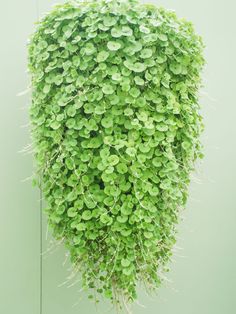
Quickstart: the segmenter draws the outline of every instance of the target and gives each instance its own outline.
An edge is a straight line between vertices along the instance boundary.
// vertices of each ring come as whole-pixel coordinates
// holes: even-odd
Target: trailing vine
[[[46,212],[49,224],[56,239],[63,239],[70,253],[72,264],[80,269],[85,289],[94,289],[96,293],[104,295],[119,307],[137,299],[137,282],[143,282],[149,291],[155,290],[161,283],[160,273],[166,270],[174,245],[179,212],[186,205],[190,172],[194,169],[195,159],[203,157],[199,137],[203,128],[202,119],[199,113],[198,92],[201,83],[200,74],[204,63],[202,39],[195,33],[192,23],[177,18],[175,13],[153,5],[141,4],[137,0],[115,1],[98,0],[89,2],[69,1],[56,7],[40,21],[29,42],[29,68],[32,78],[32,104],[30,110],[35,157],[37,162],[37,179],[42,176],[42,188],[47,204]]]

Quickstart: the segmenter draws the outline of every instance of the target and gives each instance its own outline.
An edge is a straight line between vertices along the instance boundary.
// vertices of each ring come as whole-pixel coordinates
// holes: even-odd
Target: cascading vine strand
[[[186,204],[190,174],[194,167],[195,159],[203,157],[200,137],[203,127],[202,118],[199,112],[198,92],[201,82],[200,74],[204,64],[202,40],[195,32],[191,23],[177,17],[175,13],[152,5],[142,4],[135,0],[117,1],[98,0],[89,2],[69,1],[56,7],[41,19],[29,43],[29,68],[32,79],[32,102],[30,111],[35,157],[37,164],[37,179],[42,176],[42,190],[47,203],[46,211],[50,227],[56,239],[62,239],[70,253],[72,263],[82,276],[84,289],[94,289],[96,293],[104,295],[119,307],[137,298],[137,283],[142,282],[150,292],[156,289],[162,281],[160,273],[167,269],[167,263],[170,259],[176,235],[176,227],[180,211]]]

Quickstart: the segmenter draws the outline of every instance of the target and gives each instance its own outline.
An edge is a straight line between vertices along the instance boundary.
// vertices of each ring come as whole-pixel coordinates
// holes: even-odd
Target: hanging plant
[[[56,239],[63,239],[70,253],[72,265],[81,271],[84,289],[90,288],[110,299],[112,303],[121,306],[123,301],[129,303],[137,298],[136,287],[138,282],[145,283],[146,289],[155,290],[161,283],[160,273],[166,270],[175,238],[179,213],[186,203],[190,172],[194,169],[195,160],[202,156],[199,136],[203,128],[202,119],[199,113],[198,92],[201,83],[200,74],[204,61],[202,54],[203,46],[201,38],[195,34],[192,24],[176,17],[175,13],[133,0],[119,1],[98,0],[89,2],[70,1],[58,6],[41,20],[29,43],[29,67],[32,78],[32,102],[30,113],[37,166],[37,179],[41,179],[43,193],[47,203],[48,222]]]

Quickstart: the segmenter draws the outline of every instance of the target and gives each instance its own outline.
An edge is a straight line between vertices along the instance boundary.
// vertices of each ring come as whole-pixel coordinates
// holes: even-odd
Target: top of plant
[[[198,102],[198,90],[200,82],[200,72],[204,63],[202,52],[203,45],[200,37],[195,34],[192,24],[183,19],[178,19],[173,12],[135,1],[99,1],[88,2],[70,1],[55,8],[41,20],[29,43],[29,67],[32,77],[32,105],[30,111],[38,174],[41,178],[43,191],[48,205],[46,210],[49,222],[56,238],[63,239],[71,254],[71,261],[82,274],[84,288],[94,288],[96,293],[101,293],[120,306],[123,300],[132,302],[136,297],[136,285],[139,280],[151,291],[161,283],[160,272],[166,269],[166,264],[171,255],[171,249],[175,241],[175,225],[178,221],[179,211],[186,203],[189,174],[197,157],[201,157],[201,145],[199,141],[202,125]]]

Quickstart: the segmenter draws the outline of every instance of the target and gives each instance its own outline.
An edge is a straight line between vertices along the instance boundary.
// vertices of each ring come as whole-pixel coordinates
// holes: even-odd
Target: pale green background
[[[203,137],[206,157],[202,163],[198,166],[191,185],[189,202],[183,215],[184,220],[180,227],[178,246],[182,248],[175,253],[168,279],[172,281],[165,284],[154,298],[147,297],[144,292],[140,292],[140,300],[146,307],[134,306],[134,314],[174,314],[236,314],[236,244],[236,230],[235,226],[236,216],[235,196],[236,152],[235,143],[236,133],[235,72],[236,68],[235,19],[236,4],[234,0],[200,0],[196,1],[184,0],[153,1],[157,4],[175,10],[179,15],[193,21],[197,30],[203,37],[207,47],[205,51],[207,63],[204,73],[204,87],[201,92],[201,100],[206,127]],[[32,174],[32,155],[19,153],[20,150],[30,142],[28,124],[29,95],[15,97],[20,91],[25,90],[29,81],[26,71],[26,45],[27,39],[33,28],[33,23],[37,18],[37,11],[41,15],[49,9],[54,1],[48,0],[1,1],[0,36],[1,119],[0,123],[1,153],[1,185],[0,250],[1,254],[0,265],[0,314],[39,314],[39,195],[37,190],[32,188],[30,181],[21,182]],[[45,255],[43,264],[44,292],[43,314],[87,314],[96,313],[94,306],[86,299],[85,295],[78,292],[80,285],[70,288],[57,286],[66,279],[68,265],[62,266],[65,252],[61,246],[56,251]],[[108,304],[101,304],[99,313],[105,314],[109,309]],[[51,245],[44,237],[44,251]],[[71,306],[79,301],[76,307]]]

